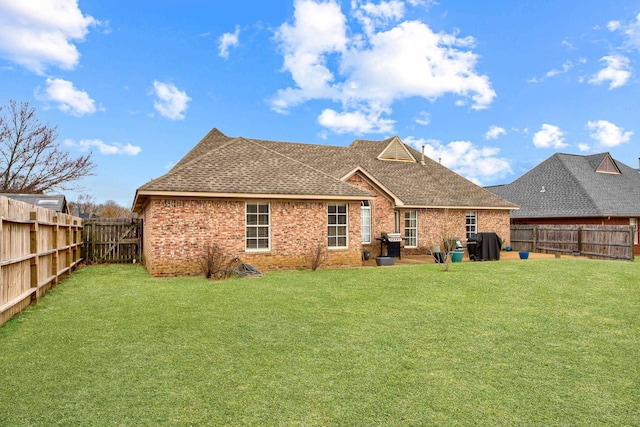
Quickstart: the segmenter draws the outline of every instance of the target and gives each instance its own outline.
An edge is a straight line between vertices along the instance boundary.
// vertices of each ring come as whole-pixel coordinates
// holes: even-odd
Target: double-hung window
[[[638,245],[638,218],[630,218],[630,224],[633,230],[633,243],[634,245]]]
[[[477,234],[477,212],[475,211],[467,211],[466,214],[466,238],[469,239],[472,235]]]
[[[270,207],[269,203],[255,203],[246,203],[246,228],[245,232],[246,246],[246,251],[262,251],[270,249]]]
[[[418,246],[417,237],[417,231],[418,227],[417,222],[417,211],[413,210],[404,211],[404,227],[405,247],[410,248],[414,248]]]
[[[346,248],[348,245],[348,221],[347,204],[328,204],[328,248]]]
[[[369,201],[361,201],[361,237],[362,235],[361,242],[364,243],[371,243],[371,207]]]

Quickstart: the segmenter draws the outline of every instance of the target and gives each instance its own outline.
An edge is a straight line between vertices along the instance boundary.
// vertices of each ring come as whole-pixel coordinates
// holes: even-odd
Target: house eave
[[[346,181],[357,173],[361,173],[364,177],[381,190],[393,201],[396,206],[405,207],[404,202],[372,175],[360,166],[358,166],[346,174],[341,178],[340,177],[341,181]]]
[[[462,206],[452,206],[430,205],[408,204],[407,205],[397,206],[404,209],[441,209],[464,210],[503,210],[507,211],[518,210],[520,207],[490,206],[468,206],[470,205]]]
[[[268,199],[295,200],[317,200],[340,201],[351,201],[374,200],[376,196],[370,195],[350,195],[288,194],[246,193],[228,193],[206,192],[182,192],[151,190],[137,190],[133,205],[133,211],[137,212],[141,211],[151,197],[182,198],[205,198],[228,199],[257,199],[264,200]]]

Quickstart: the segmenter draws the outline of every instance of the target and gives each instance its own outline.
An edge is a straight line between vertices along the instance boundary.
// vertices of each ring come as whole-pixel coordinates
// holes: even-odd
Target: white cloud
[[[629,141],[634,133],[630,131],[625,132],[623,128],[619,127],[612,123],[606,120],[599,120],[595,121],[590,121],[585,125],[586,129],[592,131],[590,135],[601,147],[615,147]]]
[[[562,69],[553,69],[546,73],[545,77],[553,77],[568,72],[573,66],[574,65],[570,62],[572,61],[568,61],[563,64]]]
[[[435,33],[425,24],[419,21],[405,21],[386,30],[381,28],[402,17],[400,5],[393,1],[382,2],[374,5],[369,2],[356,1],[352,3],[360,20],[365,16],[371,19],[371,27],[362,34],[355,33],[347,24],[347,19],[335,0],[319,2],[312,0],[295,0],[294,22],[282,24],[276,34],[284,60],[283,69],[290,73],[295,85],[278,91],[270,101],[271,109],[281,113],[310,100],[323,99],[341,103],[344,112],[330,115],[335,119],[340,115],[351,117],[358,111],[360,120],[364,117],[380,118],[382,114],[389,114],[394,101],[414,97],[420,97],[433,101],[446,94],[453,94],[460,98],[455,105],[464,105],[469,98],[472,103],[471,109],[483,109],[488,107],[496,96],[487,76],[475,72],[478,55],[467,49],[475,43],[474,37],[460,37],[456,34]],[[355,128],[370,128],[383,132],[388,127],[370,123]],[[325,112],[323,123],[334,123],[334,119],[328,122]],[[341,131],[349,127],[339,126]]]
[[[375,4],[369,1],[353,0],[350,7],[354,10],[353,14],[361,24],[366,34],[369,36],[373,35],[376,29],[380,26],[384,26],[391,22],[400,20],[405,15],[404,2],[399,0],[383,1],[377,4]]]
[[[339,113],[331,109],[325,109],[318,118],[318,123],[323,126],[328,128],[339,134],[346,133],[364,134],[365,133],[389,133],[393,131],[394,120],[384,119],[380,117],[381,113],[376,111],[368,114],[362,111],[348,112]]]
[[[543,124],[540,131],[536,132],[533,137],[533,143],[535,147],[540,148],[557,148],[555,149],[566,147],[569,145],[564,142],[565,133],[561,131],[559,127],[552,125],[547,124]]]
[[[479,147],[468,141],[454,141],[444,145],[440,141],[434,140],[417,139],[412,137],[408,137],[403,141],[420,151],[424,145],[425,155],[449,168],[459,174],[479,184],[483,181],[499,179],[503,178],[512,173],[511,165],[507,159],[499,157],[500,149],[496,147]]]
[[[91,114],[95,113],[96,109],[94,100],[90,98],[87,92],[76,89],[72,82],[57,78],[46,78],[46,88],[43,94],[36,92],[36,97],[41,100],[54,102],[58,104],[58,108],[62,111],[77,116],[81,116],[85,114]]]
[[[611,32],[616,31],[620,29],[622,24],[621,23],[621,22],[616,20],[612,20],[607,23],[607,27]]]
[[[80,55],[74,42],[83,41],[91,26],[102,24],[89,15],[83,15],[79,8],[76,0],[50,0],[28,1],[0,0],[0,56],[24,67],[35,73],[43,75],[48,66],[55,66],[65,70],[71,70],[77,66]]]
[[[600,84],[609,80],[609,90],[614,89],[625,85],[631,76],[630,60],[626,57],[621,55],[612,55],[610,56],[606,56],[600,59],[601,62],[605,62],[607,66],[587,81],[592,84]]]
[[[239,44],[240,27],[236,25],[235,32],[233,33],[224,33],[219,39],[219,56],[227,59],[229,55],[229,47],[237,47]]]
[[[592,150],[592,147],[589,145],[585,143],[580,143],[579,142],[578,147],[581,152],[588,152]]]
[[[610,21],[607,26],[608,29],[613,32],[616,31],[620,31],[624,35],[625,39],[623,47],[628,50],[636,50],[640,51],[640,12],[633,21],[632,19],[629,23],[623,23],[619,21]]]
[[[184,119],[188,104],[191,98],[187,96],[186,91],[180,91],[174,84],[156,81],[155,81],[153,82],[154,90],[154,94],[158,99],[154,103],[154,107],[162,116],[172,120]]]
[[[97,148],[102,155],[123,155],[134,156],[140,153],[143,150],[138,146],[134,146],[130,144],[125,145],[118,143],[114,143],[111,145],[105,143],[99,139],[81,140],[78,143],[71,139],[66,139],[64,142],[65,146],[78,147],[83,151],[88,151],[93,147]]]
[[[417,123],[424,126],[429,125],[431,121],[430,113],[424,111],[419,113],[417,117],[413,120]]]
[[[346,25],[346,19],[341,12],[339,5],[332,1],[322,3],[306,0],[299,0],[295,2],[294,25],[283,23],[276,33],[276,38],[280,43],[280,48],[284,57],[284,69],[290,72],[298,88],[288,88],[278,91],[276,97],[272,100],[271,105],[274,110],[280,112],[286,112],[289,108],[305,102],[310,99],[331,98],[338,98],[339,92],[331,86],[334,76],[326,64],[327,60],[326,54],[344,52],[347,46]]]
[[[505,135],[507,131],[503,128],[498,126],[492,125],[486,133],[485,135],[485,139],[488,140],[493,140],[497,139],[500,135]]]

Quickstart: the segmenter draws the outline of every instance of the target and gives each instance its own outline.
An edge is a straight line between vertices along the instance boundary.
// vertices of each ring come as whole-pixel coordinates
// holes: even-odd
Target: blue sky
[[[0,106],[12,99],[31,102],[42,122],[57,126],[61,146],[75,155],[92,151],[97,173],[79,183],[83,189],[64,193],[72,200],[79,194],[91,194],[99,203],[110,199],[130,207],[137,187],[165,173],[214,126],[230,136],[348,146],[356,138],[382,139],[395,135],[462,175],[483,186],[510,182],[556,152],[586,154],[609,151],[615,159],[638,168],[640,128],[640,2],[623,0],[485,1],[375,0],[288,0],[219,2],[202,0],[156,1],[41,0],[25,2],[0,0]]]

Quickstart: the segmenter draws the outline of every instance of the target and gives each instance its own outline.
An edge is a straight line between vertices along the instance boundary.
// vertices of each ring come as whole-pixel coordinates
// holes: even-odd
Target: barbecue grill
[[[379,238],[375,239],[381,241],[380,250],[380,256],[383,256],[383,247],[386,247],[386,252],[388,257],[392,257],[401,258],[401,243],[403,239],[399,233],[390,233],[384,234]]]

